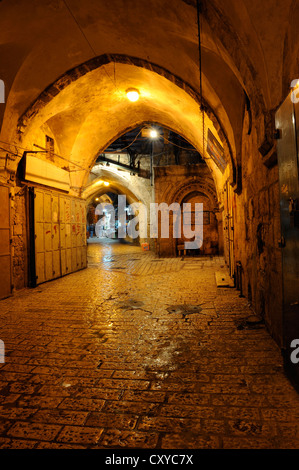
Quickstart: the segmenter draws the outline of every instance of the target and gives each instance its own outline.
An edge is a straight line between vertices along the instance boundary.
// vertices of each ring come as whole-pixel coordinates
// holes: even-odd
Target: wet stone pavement
[[[137,247],[111,243],[89,245],[89,268],[30,290],[22,291],[14,297],[0,302],[0,337],[6,345],[6,363],[0,365],[0,448],[64,448],[148,448],[152,449],[231,448],[299,448],[299,396],[284,376],[280,351],[263,326],[256,329],[237,328],[252,312],[245,298],[240,298],[234,288],[216,288],[215,272],[223,269],[223,258],[196,258],[156,259],[151,252],[143,252]]]

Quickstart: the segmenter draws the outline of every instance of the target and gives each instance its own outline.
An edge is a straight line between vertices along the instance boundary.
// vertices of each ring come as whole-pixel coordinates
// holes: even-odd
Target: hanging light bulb
[[[129,101],[134,102],[138,101],[140,95],[138,90],[134,88],[130,88],[126,90],[126,94]]]
[[[158,133],[156,129],[151,129],[150,132],[150,137],[154,139],[158,137]]]

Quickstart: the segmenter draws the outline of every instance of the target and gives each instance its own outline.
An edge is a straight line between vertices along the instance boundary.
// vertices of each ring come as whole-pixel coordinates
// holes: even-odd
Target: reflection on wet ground
[[[284,376],[280,352],[262,324],[257,328],[238,328],[252,313],[250,306],[233,288],[216,288],[215,273],[225,269],[222,257],[160,259],[158,263],[153,253],[142,251],[140,247],[108,241],[102,244],[91,243],[88,247],[89,268],[62,278],[19,293],[13,298],[0,301],[0,337],[6,345],[6,363],[0,365],[0,448],[223,448],[264,448],[299,447],[298,433],[299,397]]]

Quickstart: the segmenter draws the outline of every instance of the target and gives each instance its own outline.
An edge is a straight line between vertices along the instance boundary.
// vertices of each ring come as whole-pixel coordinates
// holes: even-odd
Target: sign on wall
[[[65,191],[68,191],[70,187],[70,179],[69,172],[58,167],[53,164],[42,160],[34,156],[30,155],[26,155],[25,178],[28,181],[35,182],[47,186]]]
[[[211,157],[222,173],[224,173],[227,164],[224,158],[224,149],[213,134],[209,128],[208,130],[207,151],[207,152]]]

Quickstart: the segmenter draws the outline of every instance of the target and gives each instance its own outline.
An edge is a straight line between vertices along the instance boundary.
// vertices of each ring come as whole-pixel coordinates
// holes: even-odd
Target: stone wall
[[[11,245],[12,265],[12,281],[14,290],[18,290],[27,287],[28,282],[27,265],[28,267],[27,250],[27,237],[26,214],[26,210],[27,187],[15,186],[11,188],[11,212],[10,216],[11,220],[11,237],[12,241]]]
[[[255,311],[263,317],[270,332],[279,345],[282,345],[282,283],[281,250],[279,246],[279,240],[281,235],[280,220],[279,188],[278,183],[278,168],[277,164],[268,169],[263,163],[261,154],[258,150],[260,141],[263,136],[263,118],[257,119],[251,135],[247,135],[248,124],[246,115],[244,123],[242,165],[242,192],[239,196],[235,195],[234,226],[234,237],[235,261],[241,261],[243,269],[242,281],[244,294],[250,300]]]

